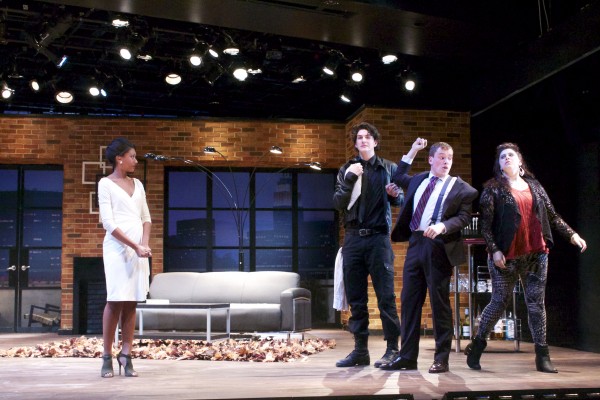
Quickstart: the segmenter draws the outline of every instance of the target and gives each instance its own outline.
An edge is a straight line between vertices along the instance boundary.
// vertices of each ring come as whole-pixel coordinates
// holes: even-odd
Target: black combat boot
[[[390,339],[388,338],[387,343],[386,351],[382,358],[378,360],[374,363],[374,367],[379,368],[383,364],[388,364],[392,362],[396,356],[399,350],[398,343],[398,337]]]
[[[336,363],[336,367],[344,367],[361,366],[365,366],[370,364],[370,359],[368,349],[368,335],[354,335],[355,347],[353,351],[344,359],[340,360]]]
[[[469,345],[465,349],[464,354],[467,355],[467,362],[468,366],[472,369],[479,370],[481,369],[480,360],[482,354],[487,345],[486,340],[475,337]]]

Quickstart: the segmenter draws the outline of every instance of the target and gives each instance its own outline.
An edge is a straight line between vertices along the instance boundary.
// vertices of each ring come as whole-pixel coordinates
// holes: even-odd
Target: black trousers
[[[396,341],[400,333],[400,326],[395,299],[394,280],[394,269],[393,265],[394,255],[388,233],[381,233],[363,237],[346,233],[342,250],[345,292],[351,313],[349,320],[349,331],[356,335],[369,335],[368,292],[368,276],[370,275],[376,296],[385,340],[391,339]]]
[[[422,311],[428,289],[432,312],[433,330],[435,341],[435,349],[434,360],[447,363],[449,358],[453,334],[452,313],[449,297],[449,284],[453,267],[448,260],[442,239],[430,239],[423,236],[421,231],[417,231],[412,234],[410,239],[404,266],[403,277],[403,286],[401,296],[401,347],[400,354],[402,358],[416,361],[418,357]]]

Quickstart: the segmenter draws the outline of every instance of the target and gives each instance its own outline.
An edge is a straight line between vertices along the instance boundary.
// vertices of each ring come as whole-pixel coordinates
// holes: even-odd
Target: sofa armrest
[[[282,331],[302,331],[311,329],[311,294],[310,290],[303,288],[291,288],[284,290],[281,294],[281,311],[282,315],[281,328]]]

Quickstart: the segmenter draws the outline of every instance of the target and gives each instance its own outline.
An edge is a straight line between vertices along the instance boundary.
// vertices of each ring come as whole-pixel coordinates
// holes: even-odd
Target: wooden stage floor
[[[116,377],[106,380],[99,376],[101,360],[82,358],[0,358],[0,399],[78,399],[210,399],[307,398],[318,397],[407,399],[399,395],[412,395],[414,399],[441,399],[451,393],[476,391],[490,393],[509,390],[600,388],[600,354],[555,347],[551,347],[551,357],[559,374],[540,373],[535,370],[533,344],[521,343],[521,352],[515,353],[513,342],[491,341],[482,358],[482,371],[468,369],[463,353],[452,352],[450,362],[450,373],[429,375],[428,369],[433,359],[433,338],[422,338],[418,371],[382,371],[373,367],[335,368],[335,362],[349,353],[353,346],[351,334],[341,330],[312,330],[305,336],[336,339],[337,347],[309,357],[306,361],[286,363],[258,363],[215,361],[134,360],[134,364],[141,377],[135,378]],[[0,349],[66,339],[68,337],[51,334],[5,334],[0,334]],[[369,344],[372,362],[379,358],[386,348],[382,336],[371,336]]]

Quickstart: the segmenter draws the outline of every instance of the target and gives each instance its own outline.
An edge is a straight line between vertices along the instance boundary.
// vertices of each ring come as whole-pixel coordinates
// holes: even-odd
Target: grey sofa
[[[273,332],[277,331],[298,332],[311,329],[311,292],[304,288],[299,287],[300,277],[297,273],[276,271],[245,272],[231,271],[222,272],[176,272],[160,273],[154,276],[150,285],[149,299],[167,299],[171,303],[230,303],[230,315],[231,332]],[[204,330],[206,326],[206,310],[172,309],[144,310],[144,330]],[[213,331],[225,331],[227,313],[213,309],[211,326]]]

